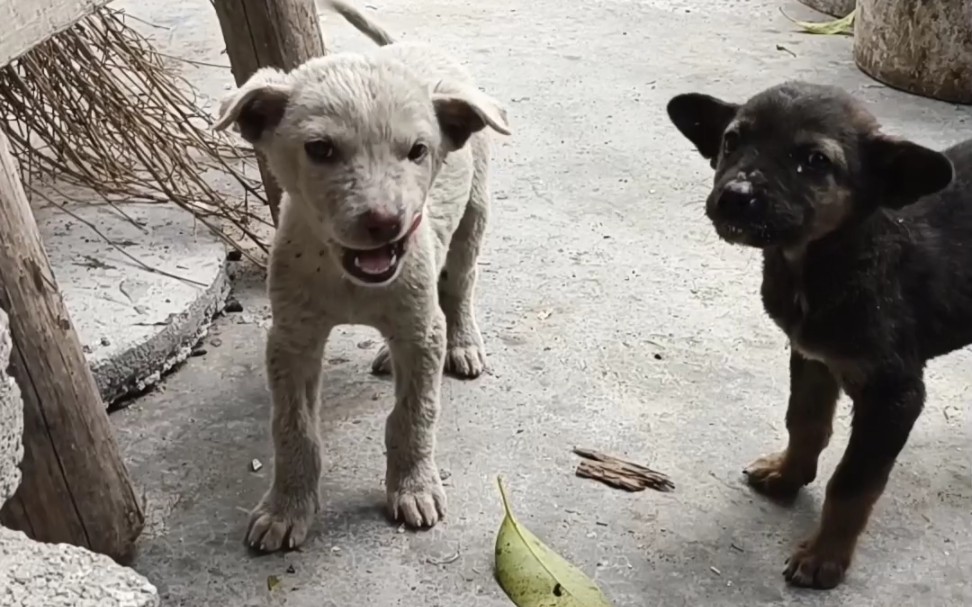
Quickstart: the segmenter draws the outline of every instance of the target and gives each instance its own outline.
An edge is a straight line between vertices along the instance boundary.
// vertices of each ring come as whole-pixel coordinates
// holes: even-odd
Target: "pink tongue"
[[[361,251],[356,254],[356,266],[364,272],[370,274],[381,274],[389,270],[393,263],[392,254],[390,248],[386,247],[380,249],[371,251]]]

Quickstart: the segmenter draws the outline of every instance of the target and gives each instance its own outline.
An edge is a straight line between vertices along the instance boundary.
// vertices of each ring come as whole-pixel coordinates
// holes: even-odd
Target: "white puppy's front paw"
[[[484,371],[486,367],[486,358],[483,346],[477,342],[471,344],[449,345],[446,356],[445,371],[453,376],[466,379],[473,379],[479,377]]]
[[[390,514],[395,521],[402,521],[412,528],[431,528],[446,516],[446,497],[438,471],[433,463],[415,466],[396,481],[388,484],[388,505]]]
[[[317,509],[317,498],[313,495],[305,497],[285,496],[276,495],[271,489],[251,513],[246,542],[250,548],[264,552],[272,552],[284,549],[295,549],[304,542]]]

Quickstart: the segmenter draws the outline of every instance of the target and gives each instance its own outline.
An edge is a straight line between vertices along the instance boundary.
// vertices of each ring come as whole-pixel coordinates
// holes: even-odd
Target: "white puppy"
[[[320,441],[318,430],[319,385],[325,340],[337,324],[365,324],[379,329],[387,343],[374,363],[375,371],[394,371],[396,401],[386,425],[388,507],[393,517],[415,527],[431,527],[445,515],[446,500],[434,457],[442,368],[464,377],[477,377],[485,368],[485,355],[472,304],[477,262],[487,218],[489,148],[486,127],[509,135],[505,111],[492,99],[478,90],[466,71],[442,51],[425,45],[393,43],[386,33],[353,8],[340,2],[326,3],[381,46],[368,54],[336,53],[310,61],[288,73],[264,67],[223,102],[216,129],[233,126],[264,155],[285,194],[270,261],[268,287],[273,316],[265,357],[273,405],[272,428],[275,456],[272,485],[251,516],[246,543],[265,552],[301,545],[319,505]]]

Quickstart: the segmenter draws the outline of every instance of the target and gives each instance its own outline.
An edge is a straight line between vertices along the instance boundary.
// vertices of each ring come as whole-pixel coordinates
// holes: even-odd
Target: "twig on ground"
[[[641,491],[648,488],[664,492],[674,491],[675,486],[668,476],[644,466],[623,460],[590,449],[574,448],[574,453],[583,458],[579,464],[576,471],[577,476],[599,481],[612,487],[632,492]]]

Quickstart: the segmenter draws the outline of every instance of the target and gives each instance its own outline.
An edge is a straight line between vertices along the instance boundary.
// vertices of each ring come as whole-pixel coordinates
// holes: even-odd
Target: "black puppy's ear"
[[[900,208],[915,202],[922,197],[942,190],[952,182],[954,171],[951,161],[944,154],[905,140],[896,139],[882,135],[874,135],[867,141],[865,151],[865,162],[870,169],[868,177],[872,182],[871,187],[879,194],[883,205],[893,208]]]
[[[668,115],[680,132],[694,144],[702,156],[710,161],[711,166],[715,168],[725,129],[734,118],[739,110],[739,105],[726,102],[705,94],[691,93],[676,96],[670,100],[667,106]]]

